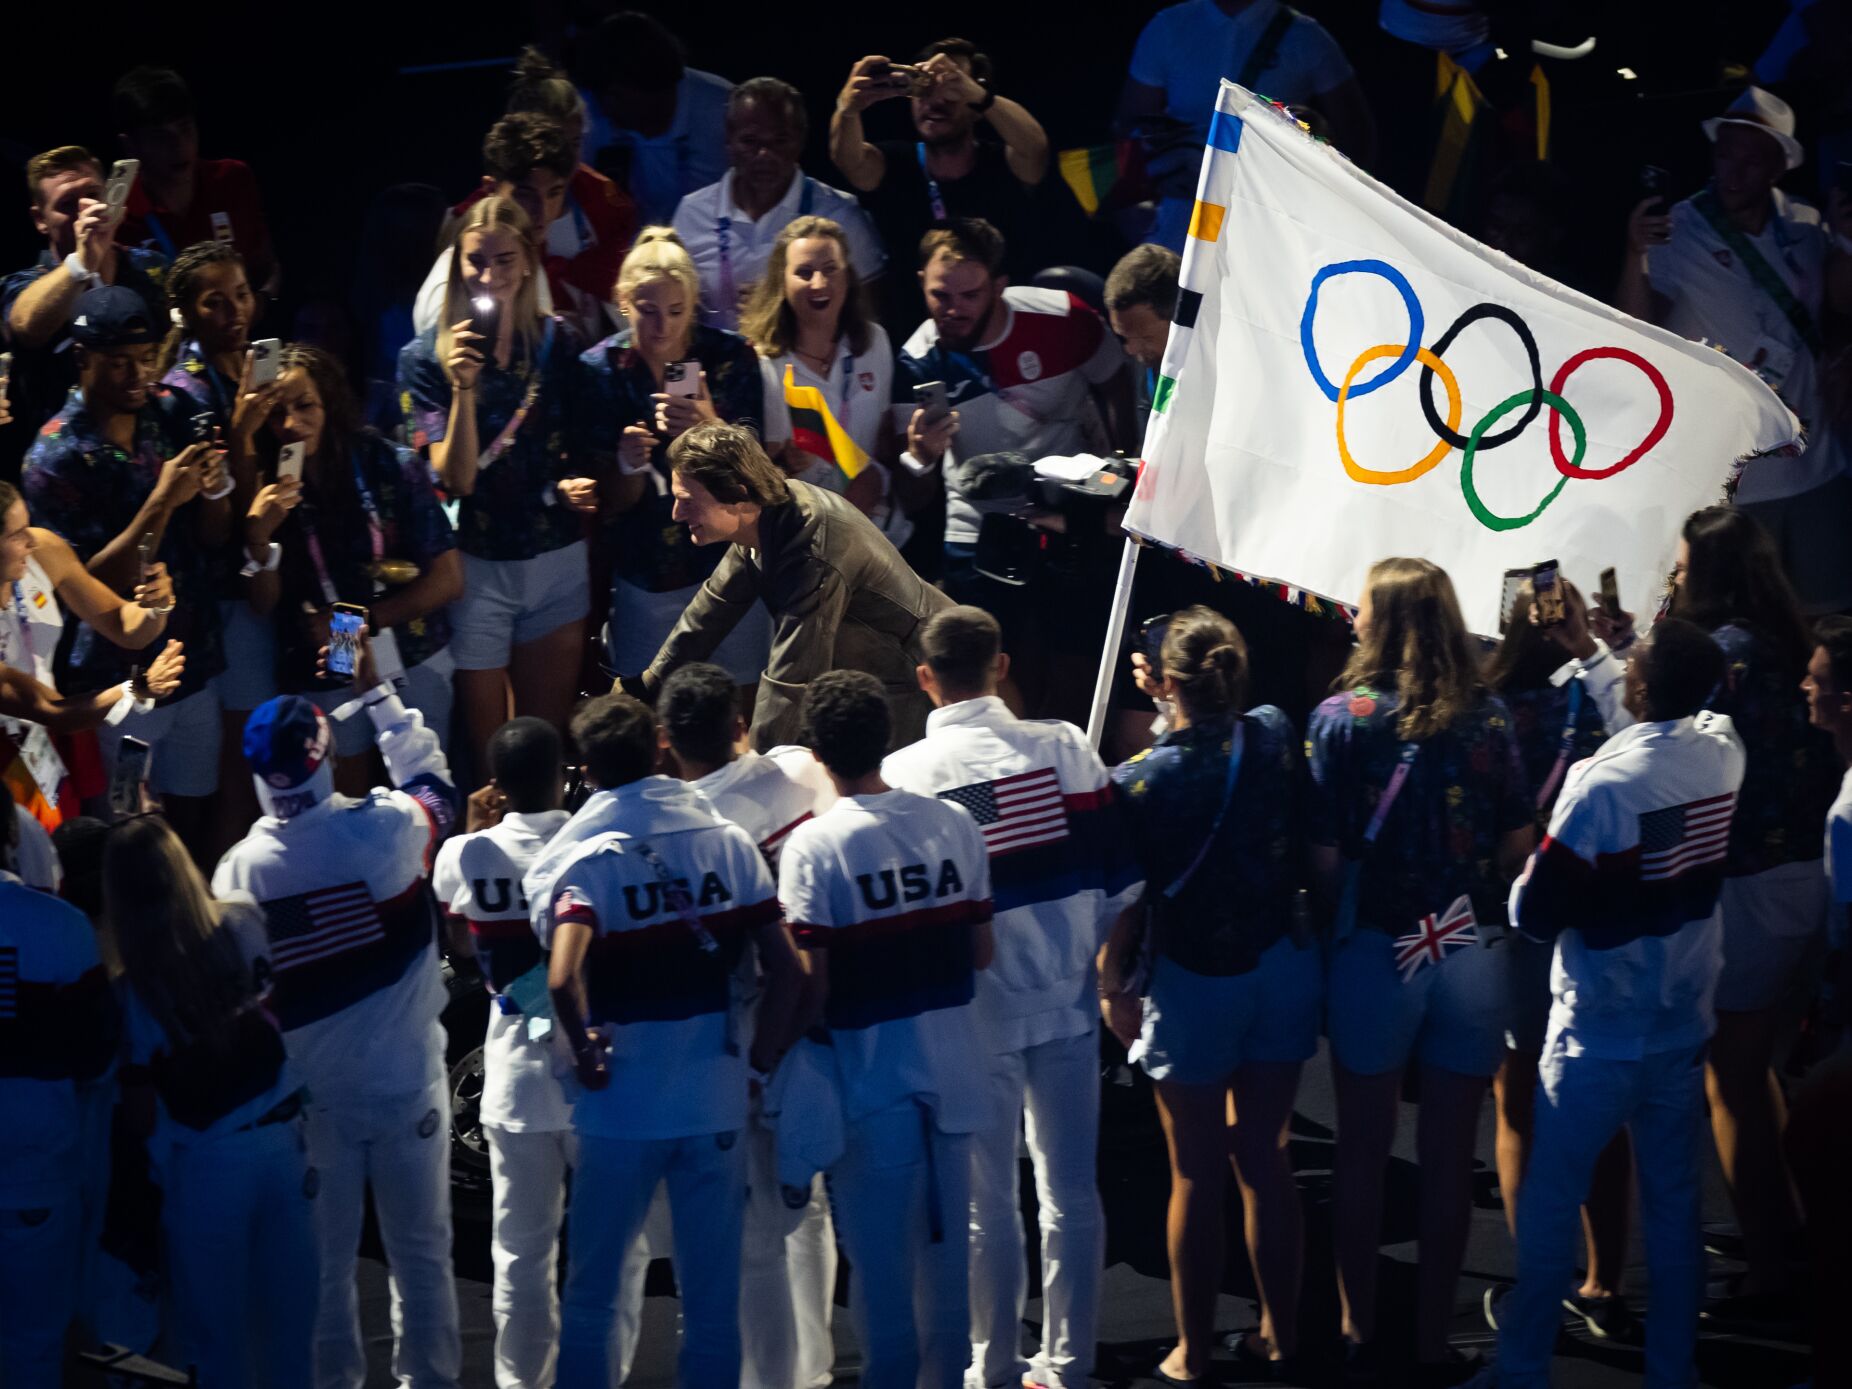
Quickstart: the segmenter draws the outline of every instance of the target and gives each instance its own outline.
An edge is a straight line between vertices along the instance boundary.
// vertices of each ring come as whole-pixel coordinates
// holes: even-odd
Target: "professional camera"
[[[1021,453],[1001,452],[974,456],[950,465],[950,476],[964,498],[981,514],[975,564],[981,575],[1017,588],[1046,579],[1065,581],[1096,571],[1098,558],[1108,549],[1107,516],[1110,509],[1127,501],[1136,473],[1136,462],[1123,457],[1032,460]],[[1053,519],[1053,524],[1034,524],[1037,517]]]

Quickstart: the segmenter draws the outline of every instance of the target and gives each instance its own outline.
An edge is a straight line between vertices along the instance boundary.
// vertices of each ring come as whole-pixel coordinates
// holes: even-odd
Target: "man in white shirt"
[[[9,1384],[24,1389],[55,1389],[61,1383],[65,1333],[77,1307],[83,1235],[80,1084],[104,1074],[115,1055],[121,1025],[90,924],[77,909],[19,880],[13,800],[0,781],[0,1358]]]
[[[1367,101],[1342,50],[1319,23],[1278,0],[1184,0],[1155,14],[1137,39],[1119,109],[1119,126],[1129,134],[1159,120],[1176,132],[1156,149],[1153,171],[1165,184],[1156,222],[1148,238],[1181,254],[1194,198],[1195,175],[1221,80],[1229,79],[1284,103],[1310,106],[1326,119],[1336,146],[1368,168],[1374,155],[1374,128]]]
[[[1679,619],[1664,619],[1637,644],[1626,674],[1626,703],[1638,721],[1568,771],[1545,838],[1511,891],[1510,922],[1528,938],[1555,943],[1550,1024],[1540,1068],[1533,1148],[1518,1199],[1518,1283],[1500,1307],[1498,1361],[1472,1383],[1502,1389],[1546,1389],[1564,1300],[1572,1290],[1577,1211],[1586,1196],[1596,1159],[1622,1124],[1630,1127],[1637,1156],[1652,1304],[1646,1330],[1646,1383],[1667,1386],[1691,1384],[1705,1269],[1699,1226],[1705,1123],[1704,1052],[1716,1025],[1714,998],[1723,963],[1720,899],[1731,818],[1745,765],[1743,746],[1729,718],[1702,709],[1725,674],[1724,653],[1701,628]]]
[[[742,1256],[741,1323],[746,1389],[782,1389],[829,1384],[834,1357],[830,1328],[837,1267],[835,1242],[822,1175],[813,1180],[809,1202],[793,1210],[786,1204],[777,1179],[773,1135],[756,1106],[748,1142],[749,1188]],[[657,702],[663,744],[673,753],[681,778],[711,801],[722,816],[752,835],[774,873],[787,837],[835,797],[832,790],[820,797],[815,781],[827,778],[808,750],[784,745],[761,755],[751,750],[747,725],[738,707],[738,687],[725,669],[704,661],[679,668],[665,681]]]
[[[1845,442],[1833,426],[1819,379],[1822,313],[1852,311],[1852,206],[1836,193],[1830,226],[1815,208],[1776,189],[1778,180],[1803,162],[1792,110],[1783,100],[1752,86],[1703,127],[1712,144],[1712,177],[1704,190],[1663,212],[1655,195],[1633,209],[1615,303],[1623,311],[1692,339],[1714,343],[1770,382],[1808,431],[1805,446],[1748,463],[1734,497],[1776,537],[1786,568],[1809,611],[1826,613],[1852,605],[1852,549],[1842,542],[1852,518],[1852,480],[1845,478]]]
[[[880,276],[887,259],[870,221],[854,197],[803,173],[798,163],[808,130],[802,92],[775,77],[758,77],[733,88],[726,104],[726,148],[730,167],[718,182],[686,194],[677,206],[672,224],[694,262],[700,277],[703,321],[711,326],[736,330],[741,306],[764,273],[774,240],[786,224],[803,215],[825,216],[841,225],[848,239],[851,263],[864,284]]]
[[[972,1135],[989,1127],[989,1098],[973,1079],[984,1072],[984,1054],[971,1011],[976,971],[988,967],[993,950],[988,859],[975,821],[941,801],[888,787],[880,772],[891,729],[883,687],[863,671],[832,671],[809,683],[802,705],[805,736],[841,797],[827,813],[797,827],[780,859],[780,896],[811,975],[811,1003],[828,1032],[840,1102],[843,1147],[829,1171],[840,1237],[853,1269],[852,1306],[868,1389],[961,1389],[969,1359],[967,1236]]]
[[[483,1051],[479,1120],[489,1148],[492,1195],[494,1357],[497,1385],[512,1389],[551,1384],[558,1333],[556,1255],[568,1173],[574,1160],[570,1109],[561,1080],[569,1064],[545,1004],[546,958],[533,931],[522,880],[533,861],[566,821],[561,740],[551,723],[525,716],[503,725],[487,744],[491,781],[468,799],[467,833],[452,838],[438,851],[432,887],[448,916],[453,959],[463,973],[471,963],[493,999]]]
[[[978,608],[954,607],[931,618],[924,631],[920,683],[935,705],[923,740],[886,757],[881,775],[890,786],[938,798],[972,814],[988,848],[995,912],[996,957],[978,984],[976,1010],[989,1055],[992,1122],[973,1139],[971,1285],[973,1363],[967,1382],[999,1389],[1030,1383],[1056,1389],[1085,1389],[1093,1369],[1098,1289],[1105,1230],[1094,1171],[1098,1123],[1098,991],[1094,960],[1109,927],[1143,884],[1111,816],[1112,789],[1105,768],[1079,729],[1064,722],[1017,719],[996,694],[1008,664],[997,620]],[[1027,1288],[1016,1162],[1025,1119],[1040,1200],[1044,1317],[1041,1349],[1028,1361],[1018,1350]]]
[[[683,783],[652,774],[659,753],[656,722],[648,707],[625,695],[589,700],[573,718],[572,736],[595,794],[556,838],[565,852],[539,856],[526,879],[535,928],[550,954],[548,988],[581,1088],[572,1115],[579,1148],[570,1208],[569,1272],[562,1307],[558,1384],[565,1386],[614,1384],[614,1321],[624,1281],[622,1271],[658,1184],[667,1183],[684,1319],[677,1382],[686,1387],[739,1383],[741,1370],[740,1259],[747,1181],[745,1144],[750,1080],[763,1080],[787,1043],[802,978],[765,861],[748,833],[717,816],[710,802]],[[747,1026],[741,1006],[756,960],[766,977],[755,1026]]]
[[[393,783],[360,799],[333,792],[333,733],[322,711],[302,696],[283,695],[257,708],[246,725],[244,747],[264,815],[221,860],[211,880],[215,898],[247,893],[265,910],[275,977],[272,1003],[290,1056],[310,1090],[308,1141],[321,1186],[315,1204],[321,1267],[314,1373],[319,1389],[360,1389],[367,1373],[354,1272],[369,1188],[388,1256],[394,1293],[395,1370],[414,1389],[455,1389],[462,1368],[458,1308],[450,1260],[449,1103],[440,1015],[446,1003],[427,879],[433,855],[456,821],[456,792],[438,738],[380,677],[365,638],[353,681]]]

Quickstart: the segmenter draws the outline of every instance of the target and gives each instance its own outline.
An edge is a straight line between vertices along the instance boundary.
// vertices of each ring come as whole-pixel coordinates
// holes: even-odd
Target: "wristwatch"
[[[252,577],[261,572],[274,572],[279,567],[282,551],[279,543],[273,541],[268,543],[267,556],[262,562],[249,558],[247,548],[247,561],[242,567],[240,573],[242,577]]]
[[[979,114],[987,113],[994,105],[997,99],[994,91],[986,87],[983,99],[979,102],[966,102],[968,108]]]

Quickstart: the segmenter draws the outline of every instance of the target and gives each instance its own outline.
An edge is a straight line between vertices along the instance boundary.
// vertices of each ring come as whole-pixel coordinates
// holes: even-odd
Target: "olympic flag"
[[[1182,270],[1182,292],[1165,354],[1127,530],[1195,557],[1354,606],[1372,562],[1393,553],[1426,557],[1451,573],[1471,629],[1496,634],[1504,570],[1555,558],[1587,590],[1603,567],[1615,566],[1628,605],[1650,612],[1671,568],[1680,525],[1689,512],[1718,501],[1737,462],[1795,441],[1800,425],[1760,378],[1718,352],[1629,318],[1474,242],[1370,178],[1271,104],[1224,82],[1211,128]]]

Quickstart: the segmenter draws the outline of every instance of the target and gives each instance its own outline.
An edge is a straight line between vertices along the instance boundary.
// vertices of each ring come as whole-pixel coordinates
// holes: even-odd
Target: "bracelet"
[[[994,91],[987,88],[983,100],[975,103],[966,103],[968,108],[979,114],[987,113],[995,105],[997,97]]]
[[[475,390],[475,386],[462,386],[452,385],[453,395],[470,394]]]

